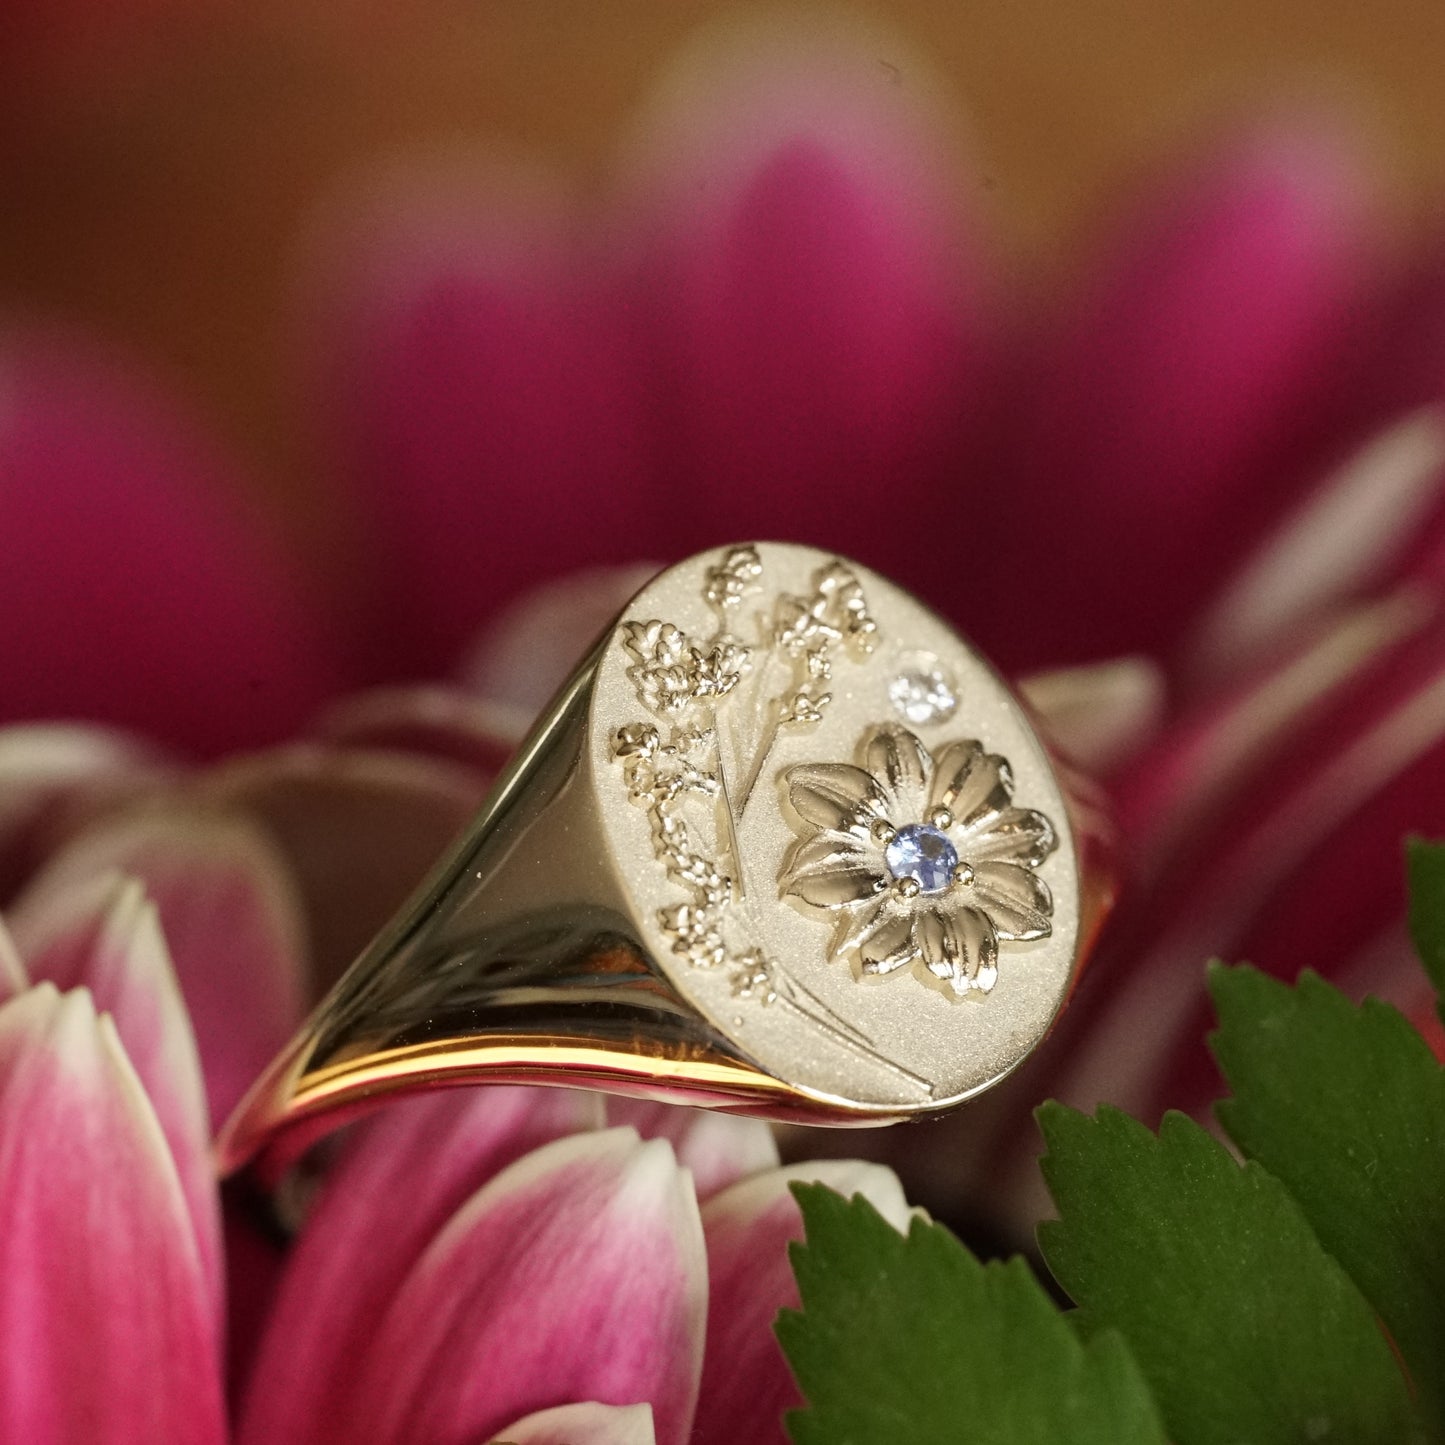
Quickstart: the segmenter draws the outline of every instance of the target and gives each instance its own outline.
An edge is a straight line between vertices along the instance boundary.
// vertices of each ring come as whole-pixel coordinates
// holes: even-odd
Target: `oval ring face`
[[[1009,1074],[1043,1037],[1071,987],[1079,933],[1081,878],[1064,798],[1045,750],[1004,682],[948,625],[878,573],[809,547],[764,543],[701,554],[659,575],[626,608],[599,661],[585,763],[640,937],[683,998],[755,1065],[819,1100],[886,1116],[949,1107]]]

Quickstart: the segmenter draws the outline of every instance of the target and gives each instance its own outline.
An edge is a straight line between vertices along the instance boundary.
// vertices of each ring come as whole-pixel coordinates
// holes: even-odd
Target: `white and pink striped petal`
[[[741,1179],[779,1165],[778,1150],[771,1127],[761,1120],[736,1117],[714,1111],[609,1096],[606,1105],[608,1123],[634,1127],[643,1138],[666,1138],[672,1145],[679,1163],[691,1173],[698,1199],[703,1201]]]
[[[532,1414],[503,1429],[497,1439],[507,1445],[655,1445],[651,1407],[645,1404],[629,1406],[609,1406],[588,1402],[557,1407]]]
[[[615,1129],[562,1139],[523,1158],[471,1199],[419,1260],[357,1362],[350,1413],[336,1420],[327,1441],[365,1440],[386,1445],[424,1439],[431,1445],[465,1445],[492,1438],[508,1421],[542,1409],[578,1401],[652,1405],[658,1445],[683,1445],[689,1438],[701,1369],[707,1302],[706,1263],[700,1222],[690,1179],[662,1139],[642,1143],[631,1129]]]
[[[13,935],[31,976],[66,990],[84,986],[94,995],[97,1008],[112,1016],[128,1056],[148,1094],[173,1156],[190,1213],[202,1268],[219,1321],[224,1295],[220,1248],[219,1202],[210,1156],[210,1123],[196,1042],[154,908],[139,882],[111,873],[79,882],[41,881],[21,899],[10,919]]]
[[[224,1445],[225,1433],[211,1290],[205,1278],[184,1196],[160,1125],[108,1019],[98,1017],[85,989],[63,995],[44,983],[0,1006],[0,1339],[0,1439],[60,1445],[132,1445],[141,1440],[177,1445]]]
[[[64,908],[63,893],[114,872],[140,880],[156,909],[200,1052],[212,1122],[224,1121],[249,1085],[297,1029],[305,1012],[307,984],[305,946],[299,898],[277,850],[257,827],[235,812],[191,807],[176,801],[91,827],[53,859],[33,889],[48,915]]]
[[[347,1392],[358,1360],[401,1285],[440,1232],[463,1205],[496,1174],[543,1144],[601,1124],[600,1097],[578,1091],[497,1087],[446,1091],[397,1102],[355,1128],[338,1163],[330,1172],[291,1253],[250,1383],[239,1439],[252,1445],[284,1439],[291,1445],[328,1440],[331,1423],[345,1413]]]
[[[706,1203],[703,1214],[710,1280],[707,1354],[691,1445],[786,1445],[783,1412],[803,1403],[772,1329],[779,1310],[799,1303],[786,1246],[803,1235],[801,1215],[788,1186],[795,1181],[819,1181],[847,1197],[862,1193],[895,1227],[905,1230],[910,1213],[898,1178],[884,1166],[846,1159],[793,1164],[742,1181]]]

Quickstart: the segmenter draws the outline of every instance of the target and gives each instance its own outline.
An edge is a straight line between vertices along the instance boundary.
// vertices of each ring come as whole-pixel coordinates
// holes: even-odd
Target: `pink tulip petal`
[[[77,723],[0,727],[0,901],[7,902],[63,841],[95,814],[154,786],[165,774],[158,754],[134,738],[112,730]]]
[[[772,1129],[761,1120],[736,1117],[712,1111],[610,1096],[606,1102],[608,1123],[634,1127],[643,1138],[665,1138],[671,1143],[680,1165],[690,1171],[699,1200],[704,1200],[743,1178],[776,1167],[780,1160]]]
[[[526,593],[485,629],[462,668],[465,682],[488,700],[505,705],[530,722],[564,682],[624,605],[660,569],[648,563],[587,569]]]
[[[323,253],[320,286],[334,297],[331,318],[322,324],[328,355],[347,357],[347,376],[328,381],[363,517],[370,519],[371,575],[379,588],[365,616],[377,667],[392,677],[446,674],[485,618],[528,586],[569,569],[635,556],[648,517],[665,514],[667,503],[653,479],[653,445],[645,430],[647,397],[626,302],[594,254],[588,219],[546,179],[518,173],[489,158],[433,163],[419,154],[373,184],[335,225],[339,238]]]
[[[317,617],[300,593],[274,541],[233,505],[239,488],[206,442],[134,371],[77,340],[38,330],[13,330],[0,341],[0,537],[0,620],[0,671],[6,679],[2,714],[9,719],[79,716],[133,728],[206,753],[288,734],[335,685]]]
[[[225,1436],[211,1299],[171,1157],[146,1098],[107,1020],[99,1020],[85,991],[64,995],[43,984],[0,1007],[0,1297],[0,1438],[12,1441],[84,1441],[88,1445],[133,1445],[139,1441],[165,1441],[169,1445],[222,1445]]]
[[[501,771],[524,736],[533,715],[492,696],[479,698],[456,687],[427,685],[375,689],[355,695],[332,707],[316,724],[315,731],[330,744],[340,748],[370,751],[414,753],[459,765],[480,778],[492,779]]]
[[[355,1364],[396,1292],[438,1233],[478,1188],[525,1154],[555,1139],[602,1123],[599,1097],[581,1092],[497,1087],[449,1091],[397,1102],[357,1127],[339,1164],[332,1170],[292,1252],[252,1380],[240,1439],[259,1445],[283,1439],[295,1445],[328,1439],[330,1424],[344,1412]]]
[[[218,1322],[223,1305],[219,1205],[210,1152],[210,1124],[196,1043],[154,907],[138,881],[113,874],[49,883],[44,877],[20,901],[10,917],[14,938],[31,975],[65,990],[84,986],[93,993],[97,1007],[112,1016],[127,1053],[150,1098],[173,1157],[191,1217],[202,1269]]]
[[[640,1142],[632,1130],[612,1130],[567,1138],[535,1151],[496,1178],[458,1213],[417,1264],[373,1334],[370,1350],[358,1364],[353,1413],[326,1438],[339,1442],[363,1436],[379,1445],[422,1439],[434,1445],[463,1445],[490,1438],[509,1420],[548,1407],[585,1399],[615,1405],[651,1403],[659,1445],[683,1445],[689,1437],[702,1362],[707,1286],[702,1233],[691,1185],[665,1141]]]
[[[1313,121],[1258,128],[1181,177],[1171,194],[1150,193],[1144,218],[1127,222],[1125,242],[1086,294],[1086,301],[1001,438],[1000,475],[981,491],[974,525],[997,537],[1027,538],[1035,606],[982,617],[979,639],[1013,668],[1168,647],[1219,578],[1316,478],[1298,465],[1299,438],[1328,411],[1327,395],[1346,360],[1379,267],[1379,225],[1368,167]],[[969,590],[980,601],[1009,595],[1017,583],[1015,547],[982,548]]]
[[[238,808],[260,823],[279,848],[302,899],[315,988],[327,989],[390,919],[468,821],[485,795],[489,781],[472,769],[436,757],[372,750],[298,745],[228,762],[201,781],[200,796],[220,806]]]
[[[744,1440],[753,1445],[787,1445],[782,1414],[803,1402],[772,1329],[779,1310],[799,1304],[787,1249],[788,1242],[802,1237],[802,1218],[788,1187],[792,1181],[817,1181],[846,1196],[864,1194],[895,1227],[906,1230],[910,1210],[896,1175],[879,1165],[849,1160],[830,1160],[791,1165],[738,1183],[704,1205],[703,1218],[710,1278],[707,1351],[692,1445],[731,1445]]]
[[[299,900],[276,850],[256,828],[237,816],[172,804],[98,825],[79,837],[50,863],[36,889],[50,896],[117,872],[141,880],[156,909],[200,1050],[211,1121],[223,1121],[258,1074],[294,1033],[305,1014],[307,986]]]
[[[535,1413],[502,1429],[497,1437],[508,1445],[655,1445],[651,1406],[644,1404],[617,1407],[585,1403],[561,1406]]]
[[[740,537],[778,536],[837,548],[900,575],[930,580],[921,558],[943,558],[944,549],[921,519],[934,513],[951,474],[981,345],[971,316],[980,262],[955,208],[952,160],[935,117],[919,99],[931,91],[927,70],[892,37],[765,22],[708,38],[677,69],[644,121],[627,217],[638,253],[637,304],[651,313],[663,364],[656,384],[667,401],[666,460],[675,478],[668,530],[647,528],[640,537],[665,552]]]

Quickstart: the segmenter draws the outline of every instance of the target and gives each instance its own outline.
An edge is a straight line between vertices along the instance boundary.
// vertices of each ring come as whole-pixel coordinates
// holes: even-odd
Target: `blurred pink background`
[[[1034,696],[1119,804],[1129,890],[1086,985],[1040,1060],[924,1151],[918,1130],[881,1145],[920,1155],[929,1199],[960,1197],[981,1178],[1016,1205],[1037,1182],[1018,1121],[1039,1097],[1202,1108],[1218,1087],[1205,1054],[1202,964],[1211,952],[1385,993],[1427,1022],[1433,1012],[1403,933],[1402,835],[1445,834],[1445,249],[1438,204],[1445,167],[1445,15],[1423,2],[1376,6],[899,4],[869,12],[662,6],[272,4],[13,4],[0,42],[0,721],[67,716],[126,726],[201,760],[310,731],[309,745],[223,766],[226,789],[314,800],[329,747],[390,767],[411,748],[486,761],[425,790],[411,848],[398,846],[396,791],[367,791],[367,828],[329,821],[319,845],[283,806],[278,834],[323,900],[306,901],[324,975],[342,966],[470,809],[514,736],[477,699],[524,720],[639,575],[598,570],[763,535],[830,546],[890,573],[954,619],[1012,676],[1060,668]],[[55,738],[11,752],[16,882],[75,820],[52,828]],[[448,677],[474,693],[385,695],[315,721],[343,690]]]
[[[614,171],[617,145],[678,53],[794,7],[687,4],[379,4],[353,0],[261,0],[258,4],[9,0],[0,25],[6,113],[0,138],[0,307],[61,309],[134,346],[195,402],[245,462],[233,479],[288,529],[316,565],[340,568],[349,560],[313,449],[313,418],[287,367],[296,252],[314,206],[357,169],[406,147],[462,144],[522,152],[556,167],[564,184],[594,195]],[[1165,7],[1142,0],[1081,4],[896,0],[864,9],[805,9],[824,30],[872,29],[878,68],[906,94],[936,93],[965,158],[955,177],[967,210],[984,221],[1000,264],[1031,294],[1066,288],[1114,199],[1168,153],[1237,114],[1300,105],[1336,112],[1358,127],[1390,221],[1411,240],[1430,236],[1445,177],[1445,105],[1438,79],[1445,52],[1445,13],[1427,0],[1391,0],[1379,5],[1233,0]]]

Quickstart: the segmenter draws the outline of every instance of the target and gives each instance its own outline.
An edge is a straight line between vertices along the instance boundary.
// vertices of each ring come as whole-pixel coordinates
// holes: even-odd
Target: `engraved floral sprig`
[[[878,630],[859,579],[847,565],[836,560],[815,572],[809,595],[779,594],[772,610],[753,619],[759,642],[747,652],[760,658],[747,689],[746,703],[735,710],[730,741],[737,785],[729,799],[736,820],[746,808],[780,731],[815,726],[833,699],[829,688],[838,652],[861,663],[876,645]],[[707,575],[704,595],[719,617],[719,643],[734,643],[733,629],[742,625],[745,599],[760,589],[761,564],[753,547],[733,548]]]
[[[705,650],[695,644],[675,625],[655,620],[644,623],[630,622],[624,623],[624,645],[636,662],[628,671],[644,706],[660,718],[681,718],[726,696],[738,683],[751,658],[749,650],[724,639],[716,640]]]
[[[839,656],[861,662],[875,645],[878,629],[857,576],[839,561],[818,569],[807,596],[780,594],[772,607],[749,612],[749,600],[762,591],[762,564],[755,547],[729,549],[705,574],[703,595],[718,620],[712,637],[697,638],[665,620],[626,621],[621,641],[631,661],[626,672],[649,719],[627,724],[613,738],[632,802],[647,810],[655,855],[686,897],[659,912],[659,923],[676,953],[696,968],[726,968],[734,997],[794,1008],[847,1047],[862,1050],[893,1069],[867,1046],[872,1042],[833,1012],[755,944],[748,917],[746,867],[737,831],[781,730],[816,725],[833,699],[827,687]]]

